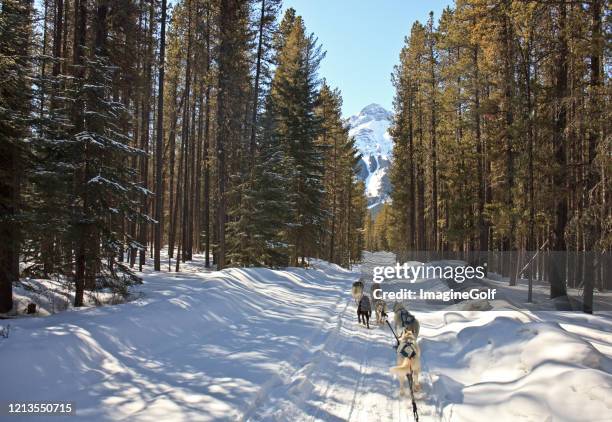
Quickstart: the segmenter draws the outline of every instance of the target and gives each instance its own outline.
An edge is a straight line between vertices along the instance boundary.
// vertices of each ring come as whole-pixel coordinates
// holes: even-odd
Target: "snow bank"
[[[46,316],[69,309],[74,302],[75,292],[73,282],[66,280],[32,279],[28,278],[20,281],[13,289],[14,305],[12,314],[25,314],[28,303],[33,303],[37,305],[37,311],[36,316]],[[84,295],[84,302],[85,306],[95,306],[103,304],[116,304],[124,301],[124,299],[120,294],[111,292],[110,290],[103,290],[94,292],[86,291]]]
[[[471,421],[484,420],[509,421],[523,420],[538,421],[600,421],[612,408],[612,360],[579,335],[565,331],[557,321],[557,313],[545,312],[538,319],[547,321],[534,322],[532,316],[517,312],[447,313],[422,316],[426,327],[441,327],[422,329],[421,347],[424,358],[424,367],[431,382],[428,394],[433,398],[432,403],[441,410],[442,417],[452,421],[459,420]],[[566,314],[566,318],[573,318],[572,314]]]

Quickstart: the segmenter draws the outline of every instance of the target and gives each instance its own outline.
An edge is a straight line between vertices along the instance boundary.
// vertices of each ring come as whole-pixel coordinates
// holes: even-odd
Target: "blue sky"
[[[427,22],[429,11],[434,11],[436,21],[444,8],[453,2],[448,0],[284,0],[284,8],[293,7],[299,15],[303,16],[308,31],[315,33],[327,54],[321,66],[320,73],[331,86],[340,88],[344,99],[343,110],[345,117],[358,113],[362,108],[371,103],[378,103],[391,111],[394,92],[390,80],[390,75],[398,59],[404,40],[415,20]]]

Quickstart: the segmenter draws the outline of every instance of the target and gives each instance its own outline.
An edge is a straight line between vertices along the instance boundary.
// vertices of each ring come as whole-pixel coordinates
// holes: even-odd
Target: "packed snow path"
[[[208,273],[197,260],[176,274],[146,272],[145,283],[134,290],[141,298],[123,305],[73,310],[47,317],[11,320],[11,337],[0,340],[0,402],[71,401],[76,405],[77,415],[53,420],[208,421],[413,421],[408,397],[398,397],[398,387],[388,370],[395,360],[392,335],[386,326],[367,329],[358,325],[349,287],[360,275],[317,260],[312,268],[275,271],[264,269],[232,269]],[[422,391],[417,394],[420,420],[583,421],[609,420],[612,409],[612,315],[590,316],[575,313],[473,312],[450,310],[417,314],[422,324],[420,340],[423,356]],[[9,420],[41,420],[23,416]]]

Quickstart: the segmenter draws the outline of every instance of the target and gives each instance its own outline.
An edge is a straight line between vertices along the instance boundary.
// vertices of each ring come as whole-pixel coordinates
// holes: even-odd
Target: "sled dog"
[[[359,302],[363,293],[364,287],[364,283],[360,280],[353,283],[351,291],[351,294],[356,303],[360,303]]]
[[[373,283],[370,290],[372,299],[373,308],[376,313],[376,321],[378,325],[384,323],[384,319],[387,315],[387,307],[385,302],[381,299],[377,299],[376,296],[381,296],[381,287],[380,283]]]
[[[370,328],[369,324],[369,320],[371,315],[371,305],[369,297],[366,295],[362,295],[358,305],[357,313],[358,317],[358,322],[366,325],[368,329]]]
[[[401,302],[396,302],[393,307],[394,317],[394,323],[396,332],[400,333],[407,329],[413,332],[415,339],[418,338],[419,333],[420,329],[420,325],[418,321],[404,306]]]
[[[420,357],[420,350],[415,337],[412,331],[406,328],[403,332],[400,338],[400,342],[397,348],[397,366],[391,367],[390,372],[398,377],[399,381],[399,392],[400,396],[405,395],[405,384],[408,380],[408,375],[412,373],[413,387],[414,391],[418,391],[420,389],[419,378],[421,368]]]
[[[383,324],[387,316],[387,307],[386,303],[382,300],[379,300],[375,301],[376,305],[375,304],[376,320],[377,324]]]
[[[373,283],[370,290],[371,295],[374,302],[381,300],[382,299],[376,299],[376,296],[380,296],[381,291],[377,294],[374,293],[378,290],[381,290],[381,286],[380,283]]]

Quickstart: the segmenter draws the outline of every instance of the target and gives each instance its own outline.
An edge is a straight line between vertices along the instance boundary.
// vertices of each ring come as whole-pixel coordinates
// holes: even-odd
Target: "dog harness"
[[[364,295],[359,302],[358,309],[359,310],[363,312],[371,312],[371,306],[370,301],[368,296]]]
[[[410,359],[416,356],[416,351],[413,343],[411,342],[404,342],[406,343],[401,343],[398,349],[398,354],[399,354],[406,358]]]

